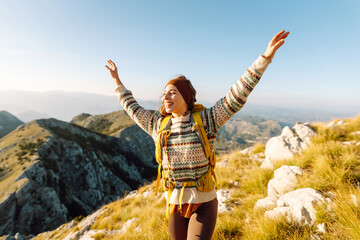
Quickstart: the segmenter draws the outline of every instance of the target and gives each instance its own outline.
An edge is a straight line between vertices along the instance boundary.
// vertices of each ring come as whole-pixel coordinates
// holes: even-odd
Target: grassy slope
[[[360,239],[360,192],[358,187],[360,180],[360,146],[355,144],[345,145],[340,142],[347,141],[360,142],[360,134],[351,134],[360,130],[360,117],[345,120],[346,124],[333,128],[326,128],[324,124],[314,124],[319,136],[313,138],[311,146],[300,155],[296,155],[293,159],[276,164],[275,169],[284,164],[301,166],[305,171],[305,175],[298,178],[298,184],[296,188],[309,187],[319,190],[328,195],[331,191],[333,202],[327,206],[317,206],[317,223],[325,223],[327,233],[321,236],[325,239]],[[263,217],[265,211],[253,211],[254,203],[259,199],[267,196],[267,183],[273,176],[273,171],[259,168],[259,163],[246,156],[235,153],[227,155],[220,156],[218,160],[230,159],[229,167],[223,168],[217,167],[218,188],[229,188],[233,189],[232,199],[227,203],[233,206],[233,210],[229,213],[219,214],[213,239],[310,239],[316,232],[316,227],[306,226],[301,226],[295,223],[289,223],[283,219],[269,220]],[[126,221],[135,217],[139,219],[128,230],[125,234],[115,234],[107,236],[100,232],[96,235],[96,239],[169,239],[164,219],[165,199],[151,194],[146,198],[141,196],[131,199],[121,199],[103,207],[106,211],[100,216],[91,228],[95,230],[105,229],[110,230],[120,230]],[[71,232],[76,231],[78,226],[69,229],[51,232],[37,236],[35,239],[61,239]],[[139,192],[142,193],[155,187],[155,183],[140,188]],[[230,180],[239,182],[238,186],[231,185]],[[263,151],[258,145],[256,152]],[[357,202],[353,200],[356,195]]]
[[[120,111],[117,111],[106,114],[96,115],[90,116],[91,122],[89,125],[89,119],[86,118],[82,118],[78,116],[73,119],[72,122],[77,124],[81,126],[85,126],[86,124],[86,128],[93,130],[93,131],[108,135],[111,135],[127,127],[134,125],[135,123],[127,114],[124,110]]]
[[[38,156],[35,151],[38,145],[42,142],[46,141],[46,139],[50,134],[49,132],[42,128],[34,121],[33,122],[27,123],[23,129],[13,131],[0,140],[0,149],[13,145],[13,146],[5,150],[0,152],[0,200],[8,194],[12,192],[18,188],[25,183],[25,179],[16,181],[23,172],[27,168],[35,163]]]

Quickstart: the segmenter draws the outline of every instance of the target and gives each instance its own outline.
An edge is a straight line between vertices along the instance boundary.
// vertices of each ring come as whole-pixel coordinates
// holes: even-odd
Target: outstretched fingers
[[[280,37],[285,31],[286,30],[283,30],[278,33],[274,35],[276,36],[273,37],[273,40],[277,41]]]
[[[117,69],[115,63],[110,60],[106,61],[109,63],[110,67],[106,65],[105,67],[109,70],[116,70]]]
[[[277,50],[278,49],[284,44],[285,40],[283,39],[279,40],[274,46],[275,49]]]

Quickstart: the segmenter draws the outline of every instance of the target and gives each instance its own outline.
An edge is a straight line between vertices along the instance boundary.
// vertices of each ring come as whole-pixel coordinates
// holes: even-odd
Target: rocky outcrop
[[[260,209],[264,208],[266,209],[275,207],[278,199],[284,194],[289,191],[293,190],[297,183],[297,176],[302,174],[302,169],[296,166],[290,166],[284,165],[278,169],[274,171],[274,178],[269,181],[268,186],[268,195],[266,198],[258,200],[255,205],[255,209]]]
[[[0,139],[15,129],[20,125],[24,123],[18,119],[18,118],[8,112],[4,110],[2,111],[0,111]]]
[[[325,202],[325,199],[321,193],[311,188],[306,188],[293,190],[297,183],[297,176],[302,175],[302,170],[300,167],[283,165],[283,166],[274,171],[274,178],[269,181],[268,186],[268,195],[266,198],[258,200],[253,208],[258,209],[272,209],[265,212],[265,216],[269,218],[275,218],[284,216],[290,221],[295,221],[304,225],[312,225],[316,219],[316,213],[314,207],[314,205]],[[288,127],[283,128],[281,135],[270,139],[266,145],[265,154],[265,159],[262,163],[261,168],[273,168],[273,165],[276,161],[293,158],[294,154],[300,153],[311,143],[310,138],[316,134],[312,128],[305,124],[297,123],[292,130]]]
[[[265,217],[272,218],[276,218],[284,216],[286,217],[288,221],[295,221],[303,225],[313,225],[316,219],[316,212],[314,206],[317,204],[321,204],[331,200],[325,198],[322,193],[311,188],[305,188],[293,190],[297,182],[297,176],[302,175],[302,169],[296,166],[288,166],[284,165],[274,172],[274,178],[269,181],[268,186],[268,196],[265,198],[257,201],[254,207],[256,209],[272,209],[265,212]]]
[[[89,232],[92,225],[93,225],[99,215],[100,216],[104,211],[104,209],[99,209],[94,213],[82,220],[78,225],[79,230],[75,232],[70,234],[63,239],[66,240],[77,240],[82,238],[82,236],[88,236],[87,232]]]
[[[19,185],[15,191],[6,193],[0,201],[0,236],[6,234],[14,234],[18,231],[22,234],[36,234],[55,228],[79,215],[87,216],[104,204],[111,202],[123,195],[125,191],[129,192],[156,176],[157,171],[153,151],[154,145],[153,140],[138,128],[124,129],[118,138],[97,133],[74,124],[64,122],[54,119],[43,119],[33,121],[24,125],[22,130],[30,132],[29,138],[34,141],[39,132],[47,131],[51,134],[40,144],[25,167],[21,168],[20,173],[13,185]],[[3,139],[15,148],[19,144],[9,141],[12,139]],[[16,172],[5,169],[9,174]],[[12,148],[6,150],[11,152]],[[4,189],[0,191],[9,191]]]
[[[295,221],[301,224],[307,225],[311,225],[315,222],[316,218],[316,212],[314,207],[316,204],[325,203],[325,198],[320,192],[315,190],[311,188],[305,188],[301,189],[298,189],[294,191],[286,193],[279,198],[277,202],[277,207],[272,210],[265,212],[265,216],[270,218],[274,218],[284,216],[290,221]]]
[[[274,169],[273,163],[277,161],[285,159],[289,159],[293,157],[295,153],[300,153],[310,142],[310,137],[316,135],[315,131],[307,125],[301,123],[297,123],[292,130],[288,127],[284,127],[280,136],[274,137],[269,140],[266,145],[265,155],[265,159],[262,163],[261,168],[267,168]]]
[[[215,193],[217,194],[218,206],[218,212],[221,213],[228,212],[233,208],[226,203],[231,199],[232,190],[230,189],[220,189]]]

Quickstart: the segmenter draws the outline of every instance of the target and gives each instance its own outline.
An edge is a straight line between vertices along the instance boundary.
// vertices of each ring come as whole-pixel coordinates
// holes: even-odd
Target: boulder
[[[229,212],[231,209],[231,207],[227,205],[227,201],[230,200],[232,192],[230,189],[221,189],[216,192],[217,193],[218,207],[218,212],[220,213]]]
[[[304,143],[309,144],[310,144],[310,139],[311,137],[316,135],[316,133],[312,128],[307,125],[300,123],[296,123],[293,128],[294,131]]]
[[[265,212],[265,217],[272,218],[280,217],[281,216],[285,216],[289,221],[293,220],[301,224],[308,225],[312,225],[316,219],[316,213],[314,208],[314,204],[324,203],[325,199],[321,193],[311,188],[304,188],[302,189],[298,189],[294,191],[286,193],[278,199],[277,203],[277,207],[272,210]]]
[[[274,173],[274,178],[269,181],[268,186],[268,195],[266,198],[258,200],[255,205],[255,209],[267,208],[271,208],[276,206],[276,201],[284,194],[289,191],[293,190],[297,183],[297,176],[302,175],[302,171],[301,167],[284,165],[278,169]]]
[[[265,160],[261,163],[261,168],[268,168],[272,169],[274,168],[273,164],[277,161],[292,158],[296,154],[301,152],[310,142],[310,138],[316,134],[310,127],[300,123],[297,123],[294,127],[294,132],[288,126],[284,127],[280,136],[273,137],[268,141],[266,145],[265,156]]]

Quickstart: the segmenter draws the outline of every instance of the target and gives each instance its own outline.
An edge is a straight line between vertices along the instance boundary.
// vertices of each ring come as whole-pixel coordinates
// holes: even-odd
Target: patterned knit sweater
[[[170,128],[171,134],[167,141],[167,154],[163,151],[163,170],[169,171],[169,178],[174,181],[193,181],[206,173],[209,168],[209,161],[205,156],[204,150],[198,137],[192,127],[190,119],[190,113],[188,115],[176,118],[172,118],[172,123]],[[230,89],[226,96],[217,101],[214,106],[205,110],[200,113],[209,141],[211,151],[213,152],[215,147],[216,134],[221,127],[238,111],[242,108],[245,103],[248,96],[260,79],[270,62],[270,61],[260,56],[236,82]],[[147,110],[140,106],[134,98],[131,92],[123,87],[115,90],[119,95],[119,101],[125,110],[134,121],[156,141],[158,136],[158,132],[163,118],[158,111],[152,112]],[[181,203],[200,203],[210,201],[216,198],[215,188],[212,192],[200,192],[194,187],[185,188]],[[175,188],[171,195],[169,203],[174,204],[178,204],[181,189]],[[165,156],[170,157],[167,160]]]

